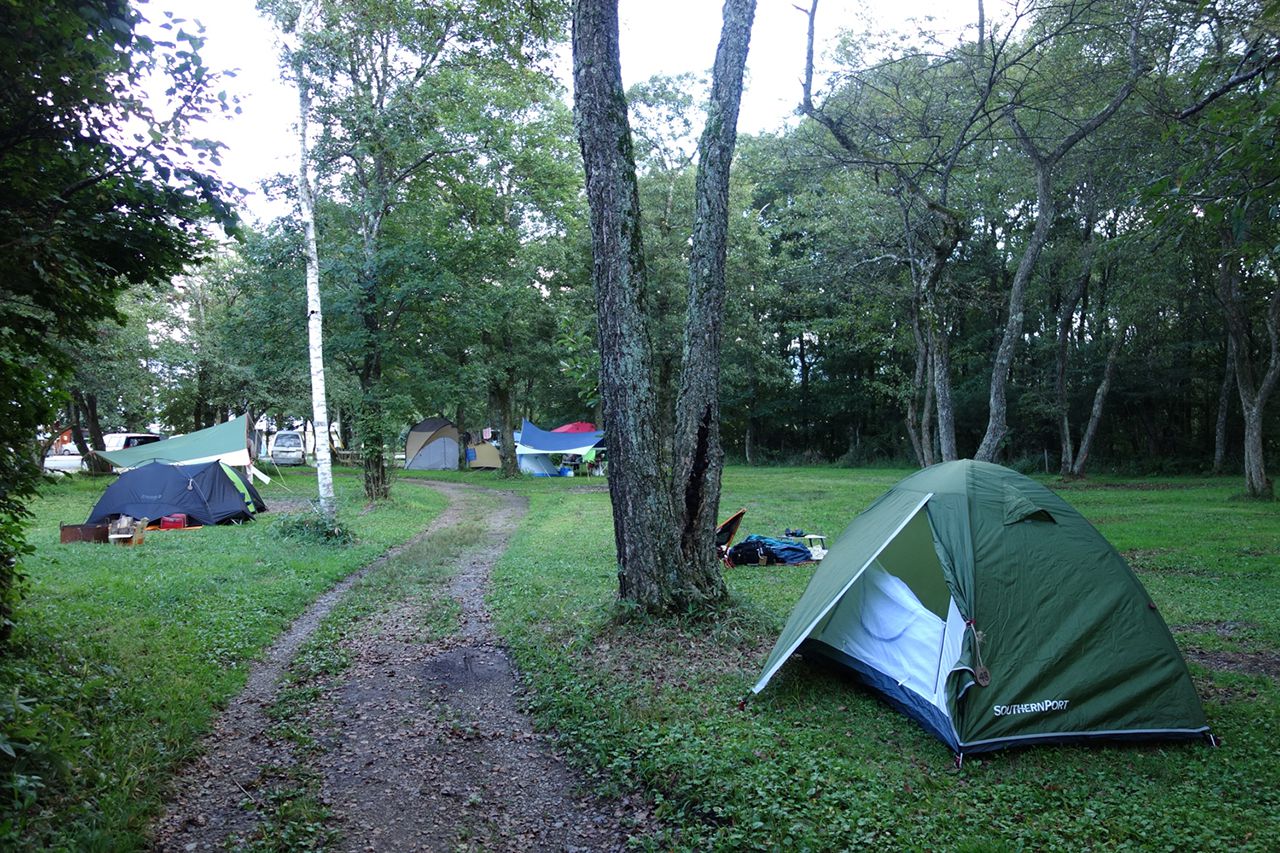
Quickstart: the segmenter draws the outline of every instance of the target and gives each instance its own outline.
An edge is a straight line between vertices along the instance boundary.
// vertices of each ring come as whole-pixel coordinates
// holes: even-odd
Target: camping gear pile
[[[740,509],[719,525],[716,534],[717,553],[726,568],[747,565],[797,565],[822,560],[827,553],[825,546],[825,536],[818,534],[807,534],[802,530],[786,529],[786,537],[800,537],[805,540],[804,544],[791,538],[773,538],[752,534],[737,545],[732,545],[745,514],[745,509]]]
[[[751,533],[740,543],[729,548],[727,555],[730,566],[751,565],[774,565],[779,564],[796,565],[811,562],[816,559],[808,546],[795,540],[771,538]]]
[[[144,536],[148,521],[146,517],[135,519],[127,515],[123,515],[111,520],[108,524],[108,541],[114,544],[129,546],[143,544]]]
[[[1077,511],[1041,484],[999,465],[964,460],[936,465],[904,479],[855,518],[818,567],[777,642],[753,691],[759,694],[795,652],[833,661],[850,671],[951,748],[961,760],[964,754],[1018,745],[1108,739],[1140,740],[1201,738],[1208,734],[1207,721],[1185,664],[1153,602],[1123,558]]]

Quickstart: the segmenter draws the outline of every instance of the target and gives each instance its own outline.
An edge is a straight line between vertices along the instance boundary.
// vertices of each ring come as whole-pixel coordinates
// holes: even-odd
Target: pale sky
[[[264,218],[287,212],[267,201],[258,188],[262,180],[283,172],[294,173],[298,148],[294,131],[298,107],[295,89],[280,81],[278,40],[271,24],[257,14],[253,0],[150,0],[140,6],[145,17],[159,23],[167,9],[180,18],[199,20],[206,27],[205,63],[213,69],[239,69],[225,88],[240,98],[241,114],[212,120],[203,132],[226,143],[221,175],[252,193],[247,202],[251,217]],[[707,73],[713,61],[721,23],[722,0],[620,0],[623,82],[628,86],[657,74]],[[739,128],[748,133],[777,129],[791,119],[799,99],[808,18],[794,6],[803,0],[759,0],[752,37]],[[908,19],[935,16],[939,25],[954,33],[976,16],[977,0],[822,0],[818,17],[819,54],[841,29],[861,29],[868,16],[877,28],[905,28]],[[567,94],[571,70],[566,50],[558,71]]]

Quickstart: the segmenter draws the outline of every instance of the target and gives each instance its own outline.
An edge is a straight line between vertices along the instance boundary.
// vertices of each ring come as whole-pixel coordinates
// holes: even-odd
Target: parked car
[[[83,469],[83,459],[76,451],[75,446],[69,446],[56,453],[51,453],[44,458],[43,466],[46,471],[76,472]]]
[[[294,431],[282,431],[275,434],[270,453],[271,461],[277,465],[304,465],[306,460],[305,445],[302,433]]]
[[[155,442],[162,440],[160,435],[148,433],[133,433],[123,432],[121,433],[110,433],[103,436],[104,448],[107,452],[117,451]]]

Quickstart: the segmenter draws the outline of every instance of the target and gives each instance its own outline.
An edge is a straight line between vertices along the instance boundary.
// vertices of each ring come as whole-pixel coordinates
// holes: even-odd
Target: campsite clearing
[[[984,755],[955,770],[947,747],[835,670],[792,660],[766,692],[740,706],[812,571],[803,567],[754,567],[729,570],[735,604],[715,622],[618,621],[608,491],[581,479],[502,480],[487,472],[440,472],[415,476],[513,490],[529,499],[529,512],[494,571],[489,601],[497,637],[505,642],[528,690],[527,705],[543,732],[552,732],[598,794],[628,797],[614,806],[640,822],[655,848],[828,848],[839,847],[982,849],[1280,849],[1280,739],[1280,506],[1233,500],[1235,479],[1095,480],[1062,488],[1066,497],[1129,559],[1175,635],[1222,748],[1185,744],[1043,747]],[[35,794],[38,808],[8,830],[29,846],[140,847],[170,772],[190,756],[215,707],[243,685],[245,663],[328,585],[393,542],[401,541],[441,508],[429,490],[397,485],[394,503],[350,516],[364,543],[336,552],[272,540],[269,515],[247,526],[150,537],[141,549],[56,545],[56,521],[83,517],[102,487],[90,479],[54,485],[38,505],[33,590],[20,621],[21,655],[0,665],[32,702],[46,744],[74,761]],[[729,468],[723,508],[747,507],[742,531],[776,535],[789,526],[837,536],[852,517],[908,471]],[[280,799],[282,827],[325,833],[322,801]],[[333,665],[322,635],[304,658],[320,670]],[[443,611],[426,629],[432,637],[451,632],[455,617]],[[358,506],[358,480],[338,479],[350,506]],[[463,725],[459,740],[484,735],[482,725]],[[303,794],[324,776],[293,777]],[[300,492],[307,480],[290,474],[285,483]],[[279,480],[263,495],[274,508]]]
[[[14,637],[14,653],[0,662],[0,683],[17,692],[0,698],[0,722],[22,759],[14,775],[6,764],[6,798],[0,808],[0,847],[127,850],[142,847],[172,770],[188,758],[217,708],[244,685],[247,664],[317,596],[353,570],[420,530],[444,505],[444,499],[427,489],[405,489],[395,502],[347,515],[361,543],[342,550],[280,538],[273,511],[245,525],[150,533],[142,547],[122,549],[90,544],[58,545],[58,522],[82,521],[110,481],[103,478],[73,477],[48,487],[33,508],[36,516],[30,539],[37,551],[26,563],[31,582]],[[315,481],[291,475],[277,478],[263,492],[269,506],[305,501]],[[352,508],[362,505],[358,481],[339,480],[340,495]],[[29,712],[11,707],[17,697]]]
[[[1225,743],[1216,751],[1203,743],[1050,747],[1011,750],[968,760],[957,771],[949,750],[920,727],[832,668],[792,661],[764,694],[740,707],[812,570],[796,566],[730,569],[727,577],[737,603],[716,622],[617,622],[608,495],[562,488],[552,480],[530,483],[530,518],[495,571],[494,616],[531,688],[534,714],[592,774],[604,791],[647,789],[666,828],[654,846],[688,849],[831,849],[868,845],[876,849],[1280,849],[1280,746],[1280,674],[1273,665],[1280,647],[1280,505],[1233,501],[1236,481],[1177,478],[1132,483],[1101,478],[1072,486],[1065,496],[1132,562],[1187,658],[1211,725]],[[864,470],[728,468],[722,508],[748,507],[742,532],[774,533],[799,525],[836,536],[856,513],[909,472]]]

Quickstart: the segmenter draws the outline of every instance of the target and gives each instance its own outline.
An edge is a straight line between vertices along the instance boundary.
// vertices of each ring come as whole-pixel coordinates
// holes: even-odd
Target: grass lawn
[[[58,522],[82,522],[107,482],[76,477],[49,487],[33,508],[37,519],[29,537],[37,552],[24,563],[30,578],[28,595],[17,616],[13,652],[0,661],[0,779],[6,787],[0,800],[0,847],[124,850],[145,847],[147,826],[163,798],[169,770],[189,758],[219,705],[243,686],[249,662],[325,589],[380,553],[422,529],[446,504],[434,491],[401,486],[392,503],[366,508],[357,477],[336,480],[345,523],[358,535],[358,545],[335,547],[284,539],[270,514],[248,525],[147,533],[145,544],[131,549],[89,544],[59,545]],[[305,502],[315,486],[306,473],[288,473],[262,491],[268,503]]]
[[[1132,562],[1185,652],[1211,724],[1225,744],[1215,751],[1204,743],[1015,749],[969,759],[958,771],[947,748],[838,672],[791,661],[761,696],[739,707],[811,572],[804,568],[758,567],[728,573],[736,604],[717,622],[645,623],[618,621],[613,602],[616,584],[608,495],[586,480],[522,480],[513,487],[531,498],[531,512],[497,569],[491,598],[496,622],[532,688],[531,709],[603,790],[644,788],[654,800],[667,834],[650,841],[655,848],[820,850],[867,846],[877,849],[1019,850],[1024,849],[1280,849],[1280,583],[1280,505],[1234,501],[1239,479],[1165,479],[1134,482],[1099,478],[1061,490]],[[837,536],[852,516],[908,471],[732,468],[726,472],[723,515],[741,506],[748,508],[742,531],[777,535],[790,525]],[[466,476],[473,482],[501,482],[479,472]]]

